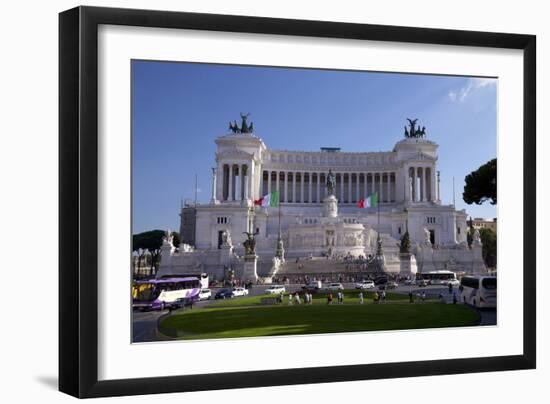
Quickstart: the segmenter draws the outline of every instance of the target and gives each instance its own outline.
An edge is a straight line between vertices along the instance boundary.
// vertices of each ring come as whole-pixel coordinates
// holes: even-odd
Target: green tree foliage
[[[485,264],[489,268],[496,268],[497,262],[497,235],[493,230],[485,228],[481,228],[480,231],[480,237],[482,244],[482,254]]]
[[[493,159],[488,162],[469,174],[465,178],[465,184],[463,195],[463,200],[468,204],[472,204],[474,203],[479,205],[489,200],[492,205],[497,204],[497,160]]]
[[[175,247],[178,248],[181,243],[181,241],[180,234],[177,232],[172,232],[173,240],[172,242]]]
[[[153,275],[156,271],[160,262],[160,248],[162,244],[162,240],[165,235],[165,231],[161,230],[153,230],[133,235],[133,251],[146,250],[151,254],[151,263],[150,274]]]

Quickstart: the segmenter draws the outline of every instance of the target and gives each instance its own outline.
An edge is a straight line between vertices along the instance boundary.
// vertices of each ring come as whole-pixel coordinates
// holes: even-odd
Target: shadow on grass
[[[206,308],[175,314],[162,320],[161,325],[163,330],[174,330],[169,334],[188,339],[223,338],[265,336],[367,331],[395,330],[451,327],[475,325],[479,318],[478,312],[462,305],[449,305],[437,303],[417,304],[397,304],[350,304],[339,305],[335,304],[328,306],[323,304],[305,305],[291,305]]]

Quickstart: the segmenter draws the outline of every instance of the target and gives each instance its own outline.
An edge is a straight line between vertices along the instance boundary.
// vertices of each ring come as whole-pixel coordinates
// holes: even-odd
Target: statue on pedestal
[[[228,229],[222,231],[222,246],[225,247],[232,247],[232,243],[230,233]]]
[[[429,230],[425,227],[423,228],[424,234],[424,244],[427,245],[431,245],[431,234]]]
[[[336,182],[334,172],[333,174],[330,168],[328,173],[326,183],[328,195],[334,195],[334,191],[336,184]]]
[[[259,234],[259,232],[244,232],[242,233],[247,235],[247,239],[243,242],[243,245],[245,249],[245,255],[255,255],[255,246],[256,242],[255,239],[255,235]]]

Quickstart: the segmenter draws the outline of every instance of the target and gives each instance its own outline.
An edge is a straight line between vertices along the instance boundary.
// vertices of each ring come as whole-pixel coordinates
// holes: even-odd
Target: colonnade
[[[319,203],[327,196],[326,185],[327,172],[264,170],[262,174],[261,189],[260,195],[264,195],[278,190],[281,203]],[[339,203],[354,204],[377,191],[380,203],[387,203],[396,201],[396,172],[390,172],[334,172],[336,181],[335,196],[339,199]]]
[[[409,168],[408,173],[409,182],[408,199],[414,202],[420,202],[435,201],[438,199],[437,192],[435,185],[435,172],[431,167],[421,166],[414,166]]]

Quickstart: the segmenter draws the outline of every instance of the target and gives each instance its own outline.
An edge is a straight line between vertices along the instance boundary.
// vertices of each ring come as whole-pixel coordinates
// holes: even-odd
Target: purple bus
[[[182,303],[191,303],[198,300],[201,287],[201,280],[197,277],[173,277],[169,278],[145,280],[135,282],[132,289],[133,301],[133,308],[141,310],[164,310],[165,308],[174,307]]]

